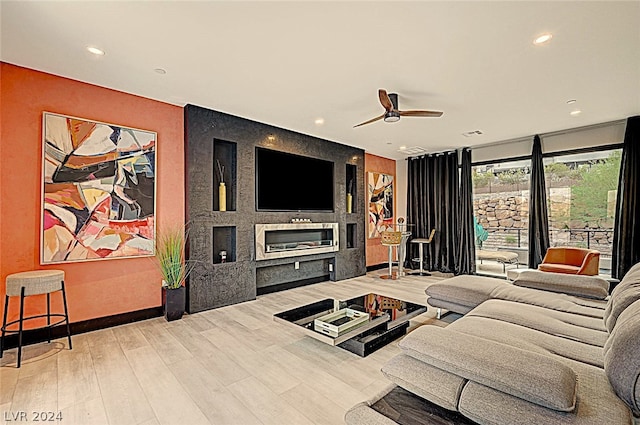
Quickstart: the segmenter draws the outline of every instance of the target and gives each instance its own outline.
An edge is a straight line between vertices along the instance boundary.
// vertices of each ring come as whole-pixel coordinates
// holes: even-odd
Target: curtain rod
[[[542,140],[546,137],[550,137],[573,133],[581,131],[593,129],[626,123],[626,119],[621,119],[612,121],[600,123],[579,127],[544,133],[538,133],[538,134]],[[534,135],[493,142],[481,145],[472,146],[471,149],[475,149],[496,146],[512,143],[520,142],[531,141]]]

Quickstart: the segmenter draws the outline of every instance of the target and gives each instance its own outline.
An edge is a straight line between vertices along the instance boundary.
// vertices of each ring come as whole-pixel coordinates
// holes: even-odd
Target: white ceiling
[[[640,113],[640,2],[525,2],[416,2],[340,2],[318,1],[281,2],[93,1],[1,1],[1,60],[6,62],[182,106],[187,102],[361,148],[388,158],[404,158],[398,147],[421,147],[431,152],[504,140],[620,119]],[[354,125],[383,113],[377,97],[379,87],[399,94],[400,109],[431,109],[445,111],[441,118],[403,118],[397,123],[380,122],[353,129]],[[532,39],[543,32],[551,32],[554,38],[547,45],[533,46]],[[104,57],[95,57],[84,50],[89,44],[107,51]],[[460,133],[481,129],[485,135],[465,139]],[[575,108],[583,111],[576,118],[568,113]],[[154,72],[157,67],[168,71],[164,76]],[[313,123],[319,117],[324,118],[323,126]],[[575,105],[566,105],[567,99],[577,99]]]

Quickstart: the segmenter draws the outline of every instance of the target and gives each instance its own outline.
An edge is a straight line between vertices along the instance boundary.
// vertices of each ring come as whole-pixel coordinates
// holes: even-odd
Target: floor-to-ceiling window
[[[474,219],[476,230],[476,250],[487,251],[499,251],[514,252],[518,254],[518,263],[526,266],[528,243],[528,213],[530,169],[530,160],[523,160],[475,165],[472,170],[473,189]],[[478,272],[495,273],[502,274],[507,267],[517,267],[514,261],[510,261],[506,268],[498,261],[482,260],[480,255],[476,264]]]
[[[544,161],[551,246],[570,246],[594,249],[600,252],[600,275],[610,275],[614,217],[621,155],[621,149],[587,151],[580,153],[546,153]],[[514,252],[518,254],[518,266],[509,262],[505,268],[502,263],[490,260],[477,261],[478,272],[502,274],[509,268],[527,266],[528,237],[530,159],[521,160],[478,164],[474,166],[472,173],[474,196],[474,218],[476,229],[476,250]]]
[[[610,269],[613,235],[613,229],[621,154],[621,148],[577,154],[545,156],[545,174],[548,197],[550,240],[551,246],[569,246],[594,249],[600,251],[600,274],[610,275]]]

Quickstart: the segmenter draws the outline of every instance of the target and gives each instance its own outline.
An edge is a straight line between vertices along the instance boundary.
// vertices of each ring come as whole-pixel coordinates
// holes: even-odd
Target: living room
[[[562,193],[586,180],[569,172],[588,162],[605,164],[611,150],[622,150],[628,118],[640,113],[637,2],[549,3],[422,2],[408,3],[243,2],[147,3],[2,2],[2,76],[0,295],[5,295],[8,275],[31,270],[64,270],[73,346],[70,351],[61,325],[53,343],[26,338],[19,369],[15,335],[0,360],[1,408],[6,423],[23,413],[52,412],[67,423],[342,423],[345,413],[357,403],[374,398],[391,384],[379,369],[400,352],[397,338],[364,358],[316,338],[272,316],[324,299],[346,300],[371,292],[426,307],[426,288],[453,275],[457,264],[436,263],[429,244],[423,265],[433,276],[408,275],[386,281],[389,249],[381,244],[381,230],[397,230],[400,217],[415,237],[429,237],[430,225],[419,229],[408,191],[415,190],[409,171],[418,157],[471,148],[476,217],[488,235],[483,250],[514,252],[528,245],[521,214],[498,218],[490,197],[497,193],[528,200],[530,164],[511,163],[530,160],[534,135],[541,136],[546,169],[554,171],[550,212],[552,245],[574,240],[574,246],[594,247],[596,235],[606,234],[611,200],[605,202],[603,225],[587,232],[562,231],[575,218],[560,205]],[[154,218],[157,228],[190,223],[189,255],[200,264],[192,271],[184,318],[168,323],[162,316],[161,276],[152,255],[107,259],[44,260],[43,188],[46,118],[55,116],[154,133]],[[332,163],[331,206],[258,205],[257,196],[259,174],[256,169],[259,153],[279,152],[322,169],[323,161]],[[258,258],[258,225],[286,225],[285,232],[310,225],[337,224],[337,231],[323,230],[320,246],[330,232],[335,250]],[[383,207],[393,212],[378,223],[371,216],[372,196],[369,179],[393,184]],[[385,107],[378,89],[386,89],[396,109],[444,111],[442,116],[402,116],[398,123],[383,122]],[[528,262],[506,263],[470,260],[481,274],[525,269]],[[425,313],[411,318],[409,332],[426,324],[447,325],[430,306]],[[43,295],[26,301],[26,315],[46,314]],[[612,267],[604,268],[607,249],[598,237],[602,275],[613,281]],[[268,184],[291,188],[296,176],[283,171],[279,181]],[[416,269],[417,246],[409,241],[406,265]],[[11,296],[9,321],[18,317],[19,301]],[[545,32],[553,38],[536,46],[534,39]],[[568,155],[586,155],[595,159],[564,161]],[[291,193],[279,201],[301,201],[299,194]],[[104,49],[102,56],[86,52],[86,46]],[[63,303],[54,294],[52,310],[59,311]],[[505,172],[522,180],[500,179]],[[380,120],[354,128],[376,116]],[[448,232],[438,227],[436,238]]]

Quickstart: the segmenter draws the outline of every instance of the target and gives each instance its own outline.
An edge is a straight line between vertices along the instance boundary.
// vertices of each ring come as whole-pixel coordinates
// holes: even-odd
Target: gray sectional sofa
[[[399,344],[402,352],[383,366],[382,371],[397,386],[448,410],[456,411],[479,424],[631,424],[640,412],[640,264],[636,264],[608,297],[602,282],[541,272],[527,273],[522,282],[507,283],[503,280],[473,276],[459,276],[434,284],[427,289],[429,305],[465,314],[445,328],[431,325],[422,326],[409,334]],[[373,402],[356,405],[344,416],[347,424],[392,424],[397,422],[374,409]],[[564,294],[567,285],[582,296]]]

